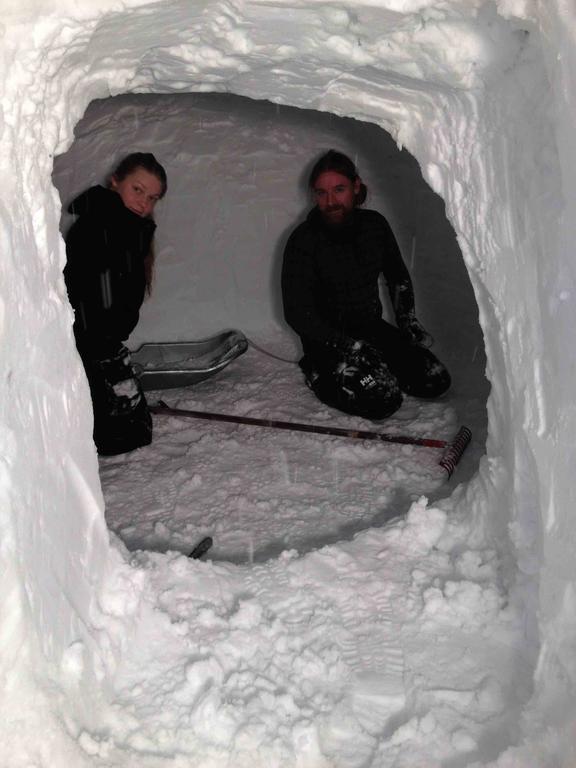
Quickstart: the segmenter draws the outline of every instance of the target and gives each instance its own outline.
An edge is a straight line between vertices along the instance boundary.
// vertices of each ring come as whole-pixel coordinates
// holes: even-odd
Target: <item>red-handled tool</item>
[[[384,433],[283,421],[184,409],[170,407],[162,399],[155,405],[150,407],[151,414],[164,415],[208,420],[271,428],[320,434],[366,440],[373,440],[391,443],[413,445],[432,448],[444,448],[439,464],[447,473],[449,478],[463,455],[472,437],[470,429],[464,426],[460,428],[452,441],[429,438],[389,435]]]

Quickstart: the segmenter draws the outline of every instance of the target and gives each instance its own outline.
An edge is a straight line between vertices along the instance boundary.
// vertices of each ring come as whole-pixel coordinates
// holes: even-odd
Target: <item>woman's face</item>
[[[113,175],[111,181],[111,188],[119,194],[125,206],[140,217],[149,217],[162,194],[162,182],[154,175],[143,168],[139,167],[118,181]]]

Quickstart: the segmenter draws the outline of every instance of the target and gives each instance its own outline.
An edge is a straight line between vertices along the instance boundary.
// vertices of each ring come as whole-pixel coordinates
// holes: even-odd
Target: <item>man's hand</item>
[[[414,315],[408,315],[398,319],[398,325],[403,334],[408,338],[411,343],[424,347],[429,348],[433,345],[434,341],[433,337],[426,331]]]
[[[365,368],[371,370],[378,370],[384,362],[381,353],[369,343],[362,340],[355,340],[351,339],[344,347],[343,361],[346,365],[360,368]]]

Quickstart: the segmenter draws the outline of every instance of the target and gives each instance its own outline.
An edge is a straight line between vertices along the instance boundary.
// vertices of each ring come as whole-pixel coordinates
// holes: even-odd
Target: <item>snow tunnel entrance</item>
[[[490,757],[521,736],[549,741],[548,725],[572,709],[574,687],[570,649],[573,584],[570,503],[573,493],[573,364],[565,350],[572,329],[570,244],[573,221],[562,209],[563,182],[573,201],[572,103],[561,104],[573,71],[570,56],[547,56],[557,40],[569,52],[572,36],[547,29],[550,18],[559,23],[558,3],[534,10],[534,20],[523,3],[395,3],[346,6],[207,3],[193,9],[187,2],[132,0],[119,10],[104,2],[90,8],[28,14],[13,35],[11,15],[3,41],[8,53],[1,136],[8,173],[2,191],[2,232],[6,271],[2,308],[6,378],[3,394],[7,466],[14,481],[1,483],[5,514],[6,585],[12,634],[3,661],[22,696],[23,730],[6,718],[10,736],[35,749],[39,730],[28,702],[44,680],[64,679],[62,707],[50,709],[57,732],[99,693],[127,657],[149,672],[134,655],[131,631],[136,628],[149,644],[148,626],[136,599],[126,614],[115,613],[114,594],[105,606],[114,618],[113,630],[99,622],[103,594],[127,576],[130,584],[146,580],[136,557],[130,560],[108,545],[94,453],[88,441],[89,397],[73,345],[61,274],[64,253],[56,231],[60,212],[50,180],[54,152],[66,150],[76,120],[91,99],[124,92],[226,91],[360,118],[386,127],[418,158],[426,179],[442,195],[458,235],[480,307],[492,387],[487,455],[477,476],[441,510],[419,510],[412,529],[444,520],[442,574],[420,582],[421,569],[406,569],[416,580],[399,583],[397,596],[419,607],[425,594],[446,619],[447,650],[432,687],[407,657],[403,680],[421,688],[409,690],[408,722],[391,721],[381,738],[411,748],[416,727],[420,760],[430,759],[435,741],[454,748],[437,756],[463,765],[471,749]],[[447,693],[445,672],[454,666],[453,627],[462,627],[460,605],[478,621],[464,625],[487,657],[499,655],[485,642],[490,635],[522,663],[525,633],[529,635],[528,663],[500,696],[500,686],[480,689],[485,663],[472,684],[458,687],[462,707],[491,705],[477,720],[488,728],[471,742],[467,732],[447,726],[439,735],[419,716],[429,708],[429,692]],[[207,447],[206,435],[181,431],[171,447],[171,456],[182,462],[168,485],[148,483],[148,467],[135,461],[133,488],[150,490],[146,509],[171,507],[186,479],[202,500],[198,520],[206,508],[202,475],[189,469]],[[242,491],[242,477],[224,465],[220,475],[228,482],[214,510],[236,510],[240,522],[253,518],[254,503]],[[345,515],[367,507],[363,491],[373,492],[383,463],[394,472],[394,464],[381,454],[372,474],[361,476]],[[318,475],[312,456],[304,456],[295,511],[312,508],[307,492]],[[348,593],[355,609],[359,590],[382,587],[389,574],[360,570]],[[356,455],[335,453],[329,463],[331,483],[354,475]],[[490,618],[506,624],[509,607],[521,618],[522,632],[502,644]],[[216,568],[201,564],[219,580],[225,570],[235,590],[242,571],[257,586],[263,569]],[[264,375],[234,403],[247,408],[270,384]],[[376,615],[360,604],[349,620],[360,634]],[[339,555],[353,547],[364,569],[367,533],[349,545],[326,548]],[[536,697],[531,715],[517,728],[525,701],[533,668]],[[152,525],[150,544],[160,549],[171,519]],[[228,623],[232,618],[218,585],[214,614]],[[289,461],[275,465],[279,485],[295,478]],[[190,569],[187,558],[148,555],[168,571],[171,561]],[[335,751],[349,710],[335,709]],[[509,738],[495,739],[492,724],[504,721],[513,721]],[[277,510],[264,503],[259,528],[267,529]],[[506,659],[489,679],[499,681],[515,666]],[[358,756],[357,730],[340,743]],[[81,187],[104,178],[100,163],[91,180],[82,169]],[[212,735],[211,730],[190,745],[200,755]],[[270,562],[285,592],[284,561]],[[303,572],[322,554],[293,559]],[[262,476],[271,469],[270,451],[262,451]],[[109,462],[108,476],[126,474],[120,463]],[[234,436],[227,443],[239,453],[248,443]],[[186,581],[187,599],[206,594]],[[465,664],[478,651],[461,642]],[[494,545],[498,555],[488,563],[481,552]],[[437,656],[436,624],[427,646]],[[325,708],[312,714],[322,730]],[[311,609],[294,631],[299,634],[316,606]],[[254,641],[267,633],[250,632],[250,657]],[[162,588],[160,581],[150,587],[154,601]],[[451,711],[455,697],[438,698]],[[277,729],[269,740],[272,750],[279,744]],[[279,642],[292,631],[282,623]],[[126,490],[126,509],[137,506]],[[310,594],[310,581],[302,581],[302,594]],[[540,632],[543,650],[536,666]],[[320,499],[329,517],[330,500]],[[283,718],[284,708],[267,707]],[[129,520],[121,531],[128,542]]]
[[[435,474],[437,457],[426,449],[356,445],[338,440],[202,423],[156,423],[154,444],[134,454],[99,461],[108,524],[131,549],[188,550],[205,534],[215,538],[214,556],[235,561],[262,560],[291,548],[305,551],[338,540],[402,514],[421,493],[434,500],[448,495],[455,485],[469,479],[476,471],[486,440],[486,360],[476,301],[453,229],[446,218],[443,201],[423,179],[418,163],[407,151],[401,151],[388,133],[372,123],[225,94],[200,93],[172,95],[125,95],[92,102],[77,127],[71,149],[55,158],[53,178],[63,204],[62,230],[65,234],[72,219],[65,211],[72,198],[92,184],[103,182],[120,158],[131,151],[152,151],[168,171],[169,193],[156,209],[156,270],[152,296],[145,303],[129,345],[132,349],[147,341],[188,341],[202,338],[234,326],[271,351],[295,362],[300,353],[299,342],[281,318],[280,271],[283,249],[290,232],[311,206],[305,183],[312,161],[331,146],[353,157],[370,192],[366,207],[381,211],[390,222],[414,282],[419,317],[435,338],[434,352],[446,363],[454,379],[451,394],[440,403],[407,400],[399,414],[376,429],[448,439],[463,422],[473,429],[474,442],[450,484]],[[306,388],[297,366],[272,360],[252,349],[222,374],[193,388],[162,393],[163,398],[181,407],[360,428],[373,426],[320,405]]]

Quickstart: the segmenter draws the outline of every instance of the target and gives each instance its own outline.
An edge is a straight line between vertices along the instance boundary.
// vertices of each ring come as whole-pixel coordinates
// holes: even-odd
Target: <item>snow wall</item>
[[[575,235],[576,157],[573,135],[576,107],[576,18],[563,0],[461,0],[384,0],[346,5],[274,3],[105,0],[80,6],[67,0],[5,3],[0,29],[2,59],[0,231],[1,245],[0,329],[4,367],[0,396],[0,474],[3,619],[0,634],[1,719],[4,743],[13,755],[10,765],[55,764],[50,755],[71,753],[67,765],[79,764],[65,730],[76,712],[89,717],[130,637],[126,620],[120,618],[114,631],[113,584],[124,575],[121,557],[109,547],[93,445],[89,393],[71,335],[72,316],[63,285],[64,246],[59,235],[60,202],[51,181],[53,156],[70,146],[74,127],[91,100],[125,92],[227,91],[249,97],[355,117],[381,125],[416,157],[429,184],[443,197],[462,250],[479,305],[491,384],[487,456],[476,479],[457,492],[455,512],[509,545],[511,594],[526,601],[526,632],[540,648],[534,675],[534,694],[524,717],[526,743],[502,758],[502,763],[573,765],[575,737],[576,656],[574,529],[572,524],[576,373],[570,345],[575,318],[572,244]]]

